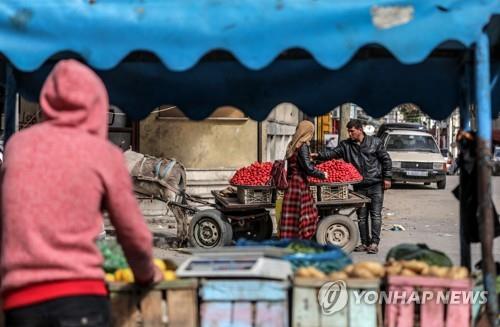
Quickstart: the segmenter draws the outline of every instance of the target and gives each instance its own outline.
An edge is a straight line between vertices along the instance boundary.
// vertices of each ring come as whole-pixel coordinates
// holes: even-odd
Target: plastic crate
[[[441,326],[466,327],[470,326],[471,314],[471,303],[459,303],[447,304],[439,300],[438,292],[444,292],[448,291],[457,292],[468,292],[472,291],[472,279],[455,280],[446,278],[442,278],[418,276],[389,276],[387,279],[387,290],[389,293],[405,293],[409,298],[413,292],[420,293],[424,291],[435,294],[432,299],[421,303],[413,301],[406,301],[406,299],[385,305],[384,327],[413,326]]]
[[[319,201],[318,200],[318,190],[316,185],[311,185],[309,186],[310,192],[315,202]],[[275,200],[283,199],[285,191],[281,190],[276,190],[275,193]]]
[[[289,327],[289,283],[284,281],[276,281],[256,279],[220,279],[216,280],[203,280],[200,290],[200,327],[220,327],[237,326],[260,327]]]
[[[331,280],[323,280],[315,279],[295,278],[293,282],[292,309],[292,327],[303,327],[312,326],[319,327],[342,326],[354,326],[373,327],[382,326],[382,309],[380,303],[357,303],[353,300],[356,298],[354,293],[359,294],[366,291],[379,292],[380,286],[380,279],[374,279],[365,280],[359,279],[349,279],[345,281],[346,289],[348,297],[348,302],[341,310],[330,315],[323,314],[318,299],[318,295],[321,287],[328,282],[334,282]]]
[[[317,202],[318,200],[318,187],[315,185],[311,185],[309,186],[310,192],[314,200],[314,202]]]
[[[269,187],[259,187],[237,186],[237,197],[239,202],[243,204],[268,204],[272,203],[273,188]]]
[[[346,183],[342,185],[318,185],[318,196],[320,201],[341,200],[348,199],[349,191],[349,187]]]

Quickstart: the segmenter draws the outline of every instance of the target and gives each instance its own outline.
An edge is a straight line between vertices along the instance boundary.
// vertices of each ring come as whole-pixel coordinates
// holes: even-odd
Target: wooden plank
[[[162,291],[156,290],[147,292],[140,302],[140,309],[142,317],[142,322],[144,326],[152,326],[150,327],[164,326],[163,319],[162,295]]]
[[[139,312],[136,305],[137,301],[136,293],[128,293],[110,294],[112,311],[111,314],[112,322],[112,326],[119,327],[136,327],[139,319]]]
[[[128,292],[133,291],[156,290],[176,289],[181,288],[192,288],[194,289],[198,287],[198,283],[197,279],[179,279],[172,281],[166,281],[159,283],[147,288],[142,287],[132,283],[116,282],[107,283],[108,288],[110,292]]]
[[[232,280],[205,280],[200,290],[200,297],[205,301],[259,301],[263,300],[272,301],[283,301],[287,299],[288,291],[288,283],[279,281],[258,280],[246,279],[236,279]]]
[[[446,321],[446,327],[462,327],[470,326],[471,314],[471,308],[470,304],[465,303],[463,304],[452,304],[448,306]]]
[[[397,327],[413,327],[414,321],[414,307],[415,303],[412,301],[405,301],[411,294],[414,291],[412,286],[400,286],[400,292],[401,290],[406,296],[405,300],[401,301],[398,305],[399,309],[399,314],[397,318]]]
[[[232,305],[231,302],[205,302],[201,304],[201,309],[200,314],[201,318],[200,325],[202,327],[232,327],[231,310]]]
[[[292,314],[292,327],[321,327],[320,320],[321,311],[318,303],[317,294],[317,290],[313,288],[299,287],[293,287]]]
[[[234,302],[232,308],[232,327],[253,327],[253,306],[251,302]]]
[[[387,288],[388,293],[388,297],[391,301],[385,305],[385,318],[384,327],[394,327],[413,326],[413,305],[410,307],[404,304],[406,299],[400,296],[405,292],[411,291],[414,289],[412,288],[405,289],[403,286],[393,285],[389,284]],[[396,300],[395,294],[399,294]]]
[[[447,308],[446,323],[446,327],[455,327],[469,326],[471,319],[471,312],[472,310],[471,301],[464,301],[462,297],[460,297],[461,300],[457,303],[449,304]],[[455,292],[459,292],[465,294],[470,294],[471,298],[473,295],[472,290],[472,286],[469,288],[453,288],[449,291]]]
[[[383,315],[383,309],[381,304],[377,305],[377,326],[381,327],[384,326]]]
[[[442,327],[445,325],[444,316],[445,304],[438,300],[437,293],[445,290],[439,287],[423,287],[421,292],[427,292],[432,293],[432,299],[426,300],[421,302],[420,309],[420,322],[421,326],[438,327]]]
[[[370,202],[371,200],[368,198],[355,192],[349,192],[348,198],[346,199],[331,200],[325,201],[319,201],[315,204],[318,206],[322,206],[353,205],[362,205]]]
[[[288,327],[288,304],[286,301],[278,302],[261,301],[256,303],[255,307],[256,311],[255,322],[255,327]]]
[[[359,294],[359,293],[363,291],[362,289],[350,289],[349,292],[348,310],[349,324],[350,327],[377,327],[377,303],[373,304],[362,301],[360,303],[356,303],[355,298],[356,300],[355,292]],[[379,298],[375,298],[375,302],[377,302]]]
[[[354,279],[349,279],[345,280],[346,284],[348,288],[363,289],[379,289],[381,281],[380,279],[358,279],[352,278]],[[298,277],[293,280],[294,286],[306,287],[315,288],[319,288],[325,283],[332,280],[327,279],[323,280],[319,279],[306,278],[302,278]]]
[[[400,309],[400,304],[395,302],[396,301],[392,300],[390,302],[385,305],[385,315],[384,326],[387,327],[396,327],[398,322],[397,320],[399,315]],[[387,289],[388,295],[390,296],[396,292],[400,292],[401,290],[399,286],[395,286],[390,284],[388,284]]]
[[[198,298],[196,289],[171,289],[167,291],[167,305],[168,327],[198,327]]]
[[[240,203],[238,199],[233,197],[225,197],[221,196],[217,191],[211,191],[217,203],[219,203],[223,210],[251,210],[265,208],[274,208],[275,204],[273,203],[248,204],[244,204]]]
[[[369,289],[378,290],[380,286],[381,282],[381,280],[377,278],[373,279],[358,279],[354,278],[352,279],[348,279],[346,280],[347,288],[360,289]]]
[[[409,277],[405,276],[388,276],[388,283],[392,285],[407,286],[437,287],[452,288],[470,288],[472,284],[472,279],[456,279],[458,280],[444,278],[423,276],[413,276]]]
[[[340,311],[336,312],[332,315],[328,315],[320,314],[320,326],[323,327],[348,327],[349,325],[348,312],[348,305],[347,305]]]

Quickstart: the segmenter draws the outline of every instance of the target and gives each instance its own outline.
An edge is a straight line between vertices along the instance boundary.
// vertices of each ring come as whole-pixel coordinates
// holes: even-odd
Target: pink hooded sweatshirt
[[[103,259],[94,241],[102,229],[103,217],[101,207],[106,208],[137,282],[145,284],[153,282],[154,270],[152,259],[152,238],[133,194],[131,181],[121,151],[107,140],[107,125],[108,97],[104,84],[92,70],[74,60],[65,60],[57,64],[43,86],[40,97],[40,102],[45,120],[41,123],[15,134],[7,143],[1,189],[1,249],[0,265],[2,298],[18,298],[9,305],[16,307],[43,285],[61,285],[55,293],[63,293],[67,283],[97,281],[101,284],[104,277],[102,267]]]

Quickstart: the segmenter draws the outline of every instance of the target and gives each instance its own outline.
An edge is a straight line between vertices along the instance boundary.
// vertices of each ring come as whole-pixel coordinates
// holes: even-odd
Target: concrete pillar
[[[340,129],[339,137],[339,141],[345,140],[345,139],[349,138],[349,137],[346,126],[350,119],[351,108],[351,104],[347,103],[340,106],[340,122],[339,131]]]

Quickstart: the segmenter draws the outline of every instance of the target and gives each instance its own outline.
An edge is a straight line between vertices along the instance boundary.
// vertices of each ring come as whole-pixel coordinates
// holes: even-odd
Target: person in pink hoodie
[[[102,228],[102,208],[106,209],[115,228],[118,241],[121,245],[138,284],[146,285],[162,280],[161,272],[154,266],[152,259],[152,238],[133,194],[131,181],[121,151],[107,140],[107,128],[108,96],[104,84],[92,70],[75,60],[64,60],[57,64],[45,82],[39,95],[44,121],[16,134],[8,142],[5,149],[5,159],[2,169],[1,200],[1,234],[0,253],[1,291],[7,326],[107,326],[110,322],[110,309],[102,266],[103,260],[95,241]]]

